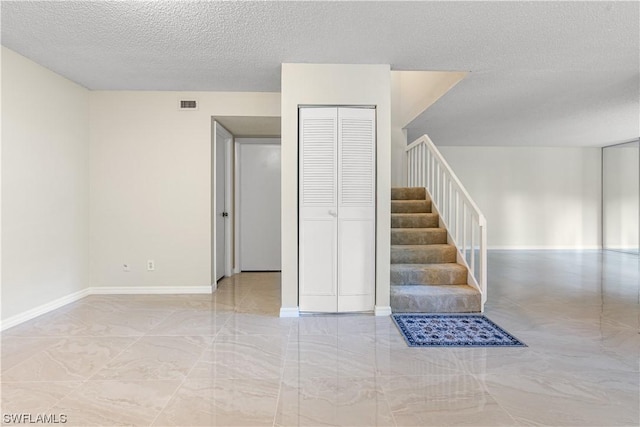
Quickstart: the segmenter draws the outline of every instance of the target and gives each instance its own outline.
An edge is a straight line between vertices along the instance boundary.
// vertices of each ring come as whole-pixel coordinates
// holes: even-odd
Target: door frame
[[[217,202],[216,198],[217,180],[217,173],[216,169],[217,159],[217,148],[219,143],[224,144],[225,166],[225,178],[224,197],[226,210],[229,214],[224,224],[225,240],[224,244],[225,250],[224,276],[230,276],[234,274],[232,259],[232,229],[231,219],[235,219],[235,212],[232,197],[233,193],[232,152],[234,135],[218,122],[213,119],[212,134],[212,186],[211,196],[212,198],[212,266],[212,288],[217,289],[217,252],[216,243],[217,229],[216,220]],[[218,141],[218,132],[224,137],[224,141]]]

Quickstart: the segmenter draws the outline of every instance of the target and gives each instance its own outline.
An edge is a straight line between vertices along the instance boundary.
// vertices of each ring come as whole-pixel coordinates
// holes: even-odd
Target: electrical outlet
[[[154,271],[155,269],[155,265],[154,260],[147,260],[147,271]]]
[[[126,272],[130,272],[130,268],[129,264],[125,263],[123,265],[123,271]]]

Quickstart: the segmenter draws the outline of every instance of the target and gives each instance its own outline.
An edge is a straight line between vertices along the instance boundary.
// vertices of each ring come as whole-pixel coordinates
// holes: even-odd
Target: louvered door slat
[[[339,206],[373,206],[375,199],[374,177],[375,165],[375,120],[371,110],[356,110],[340,109],[339,118],[339,142],[340,150],[339,157],[340,177],[338,183],[340,187]]]
[[[306,206],[324,206],[335,205],[336,199],[336,117],[313,117],[303,116],[301,126],[302,174],[302,203]]]

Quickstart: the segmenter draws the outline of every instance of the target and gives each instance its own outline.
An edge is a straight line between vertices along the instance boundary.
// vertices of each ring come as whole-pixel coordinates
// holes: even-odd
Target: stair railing
[[[456,246],[458,253],[458,260],[468,268],[469,274],[469,284],[473,285],[481,293],[482,309],[487,297],[487,242],[486,219],[469,195],[460,181],[444,158],[428,136],[424,135],[406,147],[408,166],[408,186],[413,187],[425,187],[440,218],[441,224],[447,229],[449,242]]]

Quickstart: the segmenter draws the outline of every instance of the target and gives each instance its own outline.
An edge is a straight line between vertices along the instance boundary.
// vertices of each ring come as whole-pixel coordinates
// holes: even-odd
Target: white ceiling
[[[275,117],[240,116],[216,116],[212,118],[219,123],[233,135],[238,138],[272,138],[281,136],[281,117]]]
[[[396,70],[471,71],[468,77],[408,126],[410,137],[427,132],[437,144],[500,145],[603,145],[639,137],[640,2],[396,2],[314,2],[54,1],[29,2],[2,0],[2,44],[90,89],[272,91],[280,91],[280,64],[286,62],[345,63],[388,63]]]

